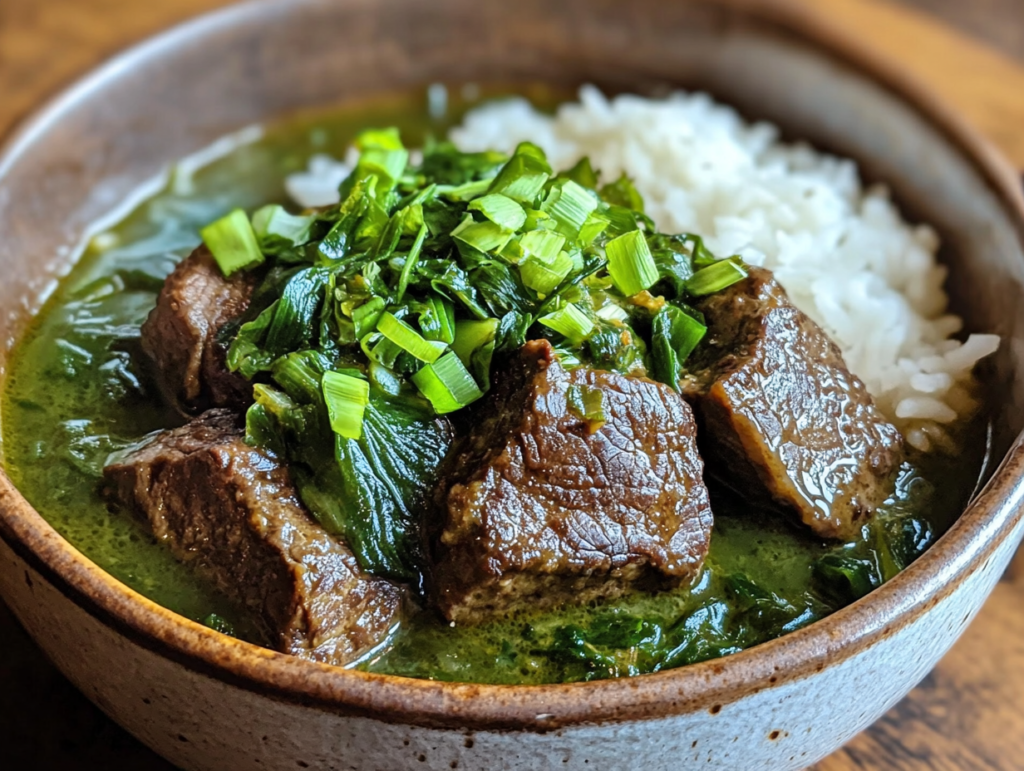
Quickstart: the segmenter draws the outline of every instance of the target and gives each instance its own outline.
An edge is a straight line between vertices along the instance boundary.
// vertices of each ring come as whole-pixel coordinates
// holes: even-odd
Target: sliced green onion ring
[[[582,344],[590,335],[593,331],[595,326],[593,321],[582,311],[573,304],[569,303],[559,310],[539,318],[538,322],[561,334],[574,345]]]
[[[731,259],[724,259],[697,271],[686,283],[685,288],[688,293],[695,296],[709,295],[720,291],[746,278],[748,273],[742,264]]]
[[[625,296],[632,296],[648,288],[658,281],[659,275],[657,267],[644,234],[637,229],[606,242],[605,250],[608,261],[608,270],[617,289]]]
[[[362,434],[362,426],[365,409],[369,401],[369,382],[364,379],[332,371],[324,372],[322,383],[323,396],[327,406],[331,429],[339,435],[351,439],[359,439]]]
[[[445,414],[458,410],[482,397],[483,393],[458,356],[453,352],[449,352],[432,364],[428,364],[412,375],[412,381],[433,406],[436,413]]]
[[[265,260],[249,218],[242,209],[236,209],[230,213],[202,229],[200,235],[226,278],[237,271],[255,267]]]
[[[409,325],[389,312],[383,312],[377,324],[377,330],[386,338],[417,359],[429,364],[437,360],[448,346],[444,343],[439,341],[429,341],[424,338]]]

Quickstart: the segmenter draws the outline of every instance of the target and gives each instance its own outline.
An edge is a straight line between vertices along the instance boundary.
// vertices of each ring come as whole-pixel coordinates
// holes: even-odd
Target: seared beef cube
[[[312,660],[342,665],[385,639],[403,603],[400,589],[388,581],[363,574],[349,548],[318,525],[300,503],[287,471],[273,456],[245,444],[237,416],[226,410],[210,410],[183,427],[160,432],[115,460],[104,472],[114,499],[148,520],[156,536],[170,547],[177,558],[190,564],[228,596],[250,607],[279,641],[280,650]]]
[[[494,382],[500,384],[471,418],[473,430],[449,456],[450,477],[439,488],[428,547],[431,555],[430,585],[434,602],[450,621],[472,623],[525,608],[552,607],[617,596],[632,588],[663,589],[691,582],[700,570],[708,549],[712,517],[695,442],[695,422],[689,407],[671,388],[650,381],[587,368],[568,371],[559,364],[546,340],[528,343]],[[605,422],[584,417],[599,398]]]
[[[824,537],[851,537],[891,492],[893,479],[902,457],[902,436],[880,413],[862,382],[848,371],[839,350],[820,327],[792,305],[769,271],[752,267],[749,278],[698,303],[710,330],[691,360],[682,387],[698,418],[700,448],[710,476],[747,497],[780,504],[796,513],[817,534]]]
[[[242,316],[249,304],[255,284],[252,272],[240,271],[226,279],[205,246],[201,246],[179,264],[166,280],[154,309],[141,328],[142,349],[155,361],[162,389],[183,412],[194,413],[213,406],[247,406],[252,400],[251,386],[242,376],[228,371],[225,360],[226,348],[218,337],[224,325]]]

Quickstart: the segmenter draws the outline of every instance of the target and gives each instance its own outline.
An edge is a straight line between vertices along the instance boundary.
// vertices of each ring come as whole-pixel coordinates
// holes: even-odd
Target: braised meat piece
[[[698,303],[710,330],[690,362],[681,388],[698,416],[700,449],[710,477],[738,491],[748,499],[773,501],[795,511],[804,523],[822,537],[851,537],[892,491],[893,478],[902,458],[902,436],[879,412],[862,382],[848,371],[839,350],[819,326],[794,307],[769,271],[752,267],[749,278]]]
[[[254,274],[242,270],[226,279],[205,246],[201,246],[179,264],[166,280],[155,307],[141,328],[141,342],[143,349],[156,364],[159,380],[168,397],[185,413],[195,413],[212,406],[247,406],[251,401],[251,386],[242,376],[229,372],[225,362],[226,349],[218,335],[227,323],[240,317],[248,307],[255,284]]]
[[[437,491],[434,521],[429,529],[430,587],[433,600],[449,621],[472,623],[525,608],[552,607],[617,596],[631,588],[666,588],[690,582],[700,570],[708,549],[712,517],[695,442],[695,423],[688,405],[670,388],[650,381],[587,368],[568,371],[559,364],[546,340],[530,342],[494,380],[499,385],[469,419],[474,429],[448,457],[449,475]]]
[[[191,564],[228,596],[245,604],[260,617],[283,652],[326,663],[343,664],[384,640],[395,622],[402,603],[401,590],[390,582],[363,574],[349,548],[318,525],[300,503],[285,467],[269,454],[246,445],[236,416],[228,410],[210,410],[183,427],[160,432],[120,456],[104,469],[109,494],[118,502],[148,520],[156,536],[167,544],[178,559]]]

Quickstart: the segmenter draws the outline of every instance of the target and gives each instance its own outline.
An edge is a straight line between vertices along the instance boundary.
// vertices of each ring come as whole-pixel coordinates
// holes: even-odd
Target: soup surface
[[[109,454],[158,429],[180,424],[182,419],[162,403],[139,347],[139,327],[153,306],[165,275],[199,243],[198,229],[237,207],[249,210],[270,202],[288,203],[283,180],[320,152],[341,158],[357,132],[368,126],[399,126],[407,146],[418,146],[429,134],[442,135],[469,103],[453,97],[443,114],[431,113],[421,94],[400,96],[324,114],[298,117],[267,128],[255,141],[242,142],[198,167],[187,163],[175,168],[164,187],[112,228],[94,237],[73,270],[60,284],[17,349],[3,397],[3,438],[6,469],[25,496],[69,541],[118,579],[173,611],[264,645],[256,625],[173,558],[140,521],[108,510],[99,493],[102,469]],[[760,510],[723,493],[713,493],[714,527],[707,561],[694,586],[653,595],[639,594],[593,606],[526,614],[473,627],[451,626],[428,610],[412,614],[383,645],[356,665],[369,671],[446,680],[500,683],[547,683],[646,673],[732,653],[805,626],[867,593],[905,567],[952,524],[971,492],[983,462],[983,422],[976,419],[963,431],[960,454],[912,454],[902,469],[894,495],[859,538],[848,543],[825,542],[775,512]],[[530,94],[538,104],[552,104],[554,96],[540,88]]]

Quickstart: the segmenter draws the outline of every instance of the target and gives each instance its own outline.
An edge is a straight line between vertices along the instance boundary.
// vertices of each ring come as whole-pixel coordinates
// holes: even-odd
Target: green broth
[[[142,525],[125,514],[109,512],[99,493],[100,473],[109,452],[180,420],[161,403],[138,349],[138,327],[153,305],[162,278],[199,242],[198,229],[235,207],[250,209],[268,202],[285,202],[284,176],[304,168],[316,152],[341,157],[356,133],[367,126],[398,125],[408,146],[418,145],[429,132],[439,136],[466,109],[466,101],[454,97],[444,118],[430,119],[421,95],[404,95],[320,115],[300,116],[269,128],[258,141],[243,145],[194,173],[186,186],[180,176],[91,244],[69,275],[61,283],[15,351],[2,403],[5,465],[14,482],[43,516],[76,547],[121,581],[168,608],[198,621],[214,613],[229,621],[240,636],[263,644],[253,624],[175,560]],[[844,602],[824,595],[815,584],[813,564],[835,545],[825,544],[769,512],[751,510],[740,502],[718,497],[714,502],[716,522],[706,568],[694,587],[655,595],[637,595],[609,604],[528,615],[474,627],[450,627],[425,610],[404,622],[387,646],[359,665],[370,671],[451,680],[505,683],[540,683],[642,673],[725,654],[795,629],[832,612]],[[964,505],[982,462],[981,424],[975,420],[960,456],[918,459],[919,472],[933,485],[909,485],[890,509],[897,514],[908,509],[939,535],[949,527]],[[749,580],[773,599],[751,602],[735,577]],[[543,88],[528,94],[541,104],[552,104],[555,96]],[[869,543],[848,547],[871,560],[877,556]]]

